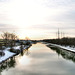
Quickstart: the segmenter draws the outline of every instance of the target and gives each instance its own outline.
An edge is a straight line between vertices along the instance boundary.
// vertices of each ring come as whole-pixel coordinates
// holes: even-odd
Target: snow
[[[9,51],[7,51],[11,48],[9,47],[4,50],[2,51],[6,54],[4,56],[0,57],[0,64],[3,60],[4,61],[13,56],[17,54]],[[16,49],[14,50],[20,49],[20,46],[16,46],[12,48]],[[24,49],[28,48],[30,46],[25,46]]]
[[[17,53],[13,53],[7,50],[10,48],[6,48],[6,49],[2,51],[6,54],[4,56],[0,57],[0,64],[3,60],[4,61],[10,57],[15,55]]]
[[[19,49],[20,51],[20,46],[19,46],[12,47],[16,50]],[[25,47],[22,49],[25,49],[29,47],[30,46],[24,46],[26,47],[22,46]]]
[[[30,46],[26,46],[26,47],[23,48],[25,49],[29,47]]]
[[[20,46],[19,46],[12,47],[16,50],[17,49],[20,49]]]
[[[63,49],[70,51],[75,52],[75,46],[74,48],[69,46],[63,46],[55,44],[49,43],[48,42],[48,46],[49,44]]]

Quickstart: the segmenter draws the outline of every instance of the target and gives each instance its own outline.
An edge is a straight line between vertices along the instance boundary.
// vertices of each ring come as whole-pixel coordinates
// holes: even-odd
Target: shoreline
[[[4,49],[5,55],[1,57],[0,58],[0,65],[6,61],[7,60],[21,53],[21,50],[18,54],[16,53],[10,52],[9,49],[5,49],[5,51]],[[22,51],[30,47],[32,45],[28,45],[24,47]],[[7,53],[11,55],[7,55],[6,53],[9,52]],[[16,50],[16,49],[15,48],[15,50]]]
[[[74,48],[67,46],[67,47],[55,44],[44,42],[44,44],[51,45],[55,47],[58,47],[62,49],[70,52],[75,53],[75,48]]]

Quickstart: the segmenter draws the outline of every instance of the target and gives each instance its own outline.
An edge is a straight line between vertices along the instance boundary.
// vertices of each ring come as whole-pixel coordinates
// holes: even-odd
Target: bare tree
[[[13,47],[15,45],[15,41],[17,38],[17,36],[13,33],[4,32],[1,36],[2,36],[4,43],[4,44],[6,47],[9,46]]]
[[[9,38],[10,36],[8,32],[4,32],[1,36],[2,36],[4,44],[4,46],[6,46],[7,47],[9,42]]]
[[[15,46],[15,41],[17,38],[17,36],[13,33],[11,33],[10,36],[10,41],[11,47]]]

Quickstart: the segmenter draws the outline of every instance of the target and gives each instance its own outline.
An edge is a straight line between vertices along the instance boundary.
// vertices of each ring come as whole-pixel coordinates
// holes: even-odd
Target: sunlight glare
[[[19,63],[23,65],[29,65],[31,60],[28,56],[25,55],[19,59]]]
[[[35,5],[34,1],[28,0],[30,1],[25,0],[19,1],[21,0],[15,0],[11,3],[10,8],[10,13],[9,17],[12,19],[12,23],[13,25],[17,25],[19,27],[28,27],[32,25],[34,25],[38,23],[43,23],[43,19],[42,21],[44,13],[43,15],[44,12],[40,12],[39,13],[39,9],[40,11],[42,10],[40,9],[41,7],[37,7],[39,6]],[[35,6],[35,7],[34,8],[34,6]],[[12,9],[11,10],[11,8],[12,8]]]

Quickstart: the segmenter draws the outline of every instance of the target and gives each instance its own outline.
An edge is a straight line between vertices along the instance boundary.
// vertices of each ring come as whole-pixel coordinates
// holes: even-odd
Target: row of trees
[[[8,47],[8,46],[13,47],[15,45],[15,41],[17,38],[17,36],[13,33],[5,32],[2,34],[1,35],[3,43],[0,43],[1,44],[3,44],[3,46]]]
[[[57,44],[62,45],[68,46],[67,45],[71,46],[75,46],[75,38],[63,37],[65,38],[57,39],[48,39],[42,40],[49,43]]]
[[[6,47],[10,47],[10,50],[13,50],[13,46],[15,46],[17,37],[14,33],[4,32],[5,33],[1,34],[2,39],[0,39],[0,56],[6,55],[5,54],[3,51],[5,48]]]

